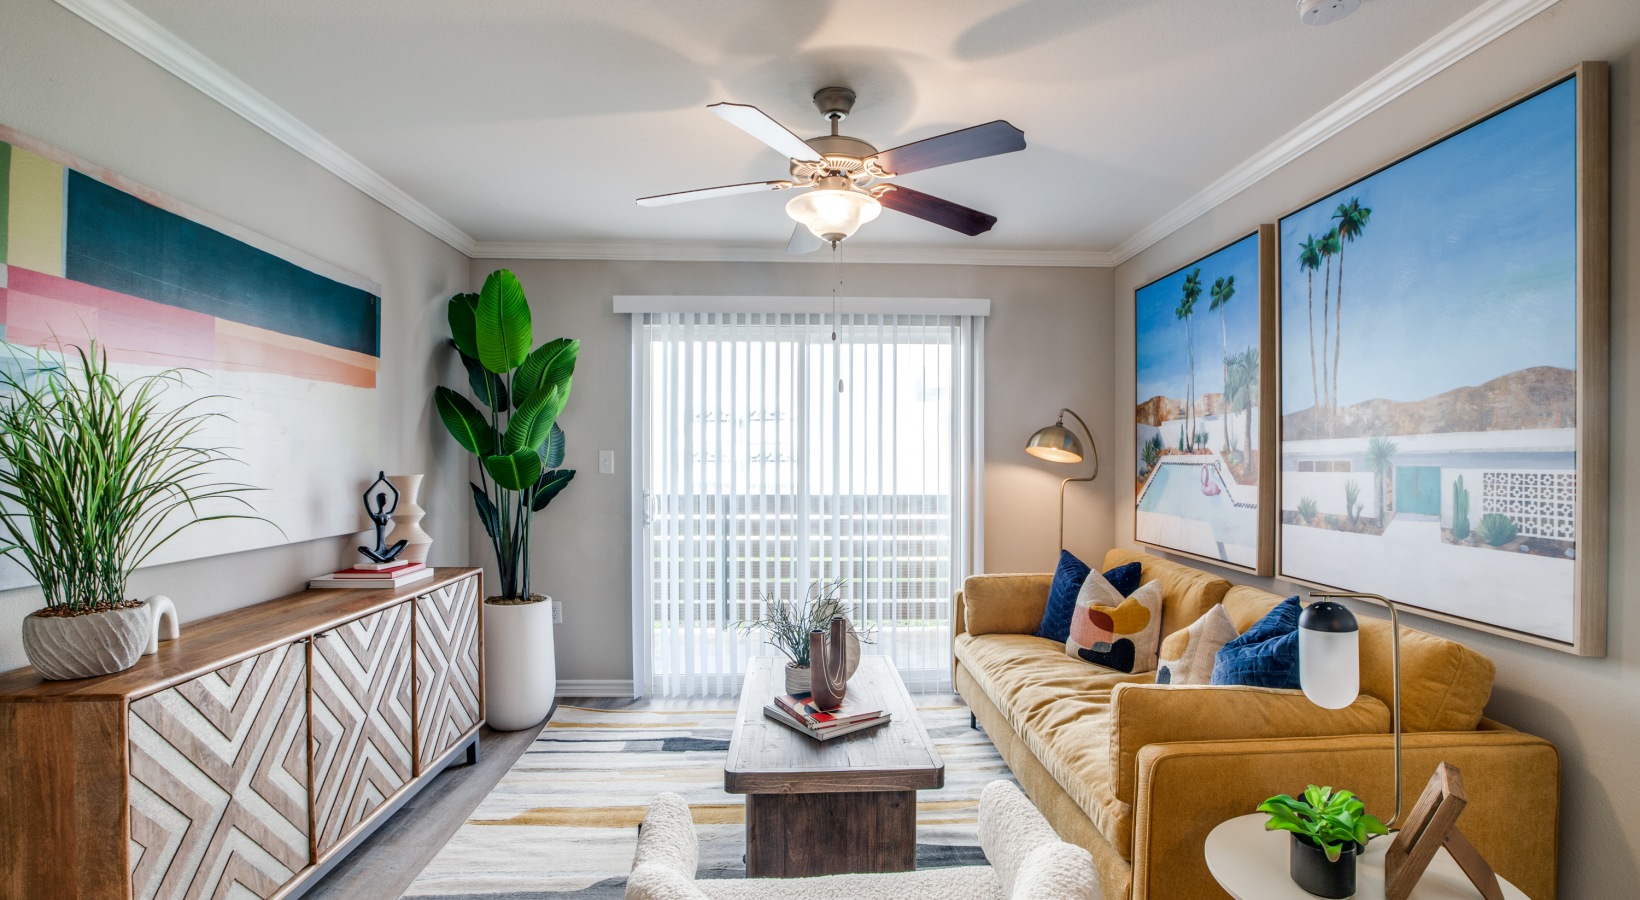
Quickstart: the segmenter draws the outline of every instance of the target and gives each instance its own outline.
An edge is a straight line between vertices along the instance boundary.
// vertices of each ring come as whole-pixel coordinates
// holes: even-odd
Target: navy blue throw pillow
[[[1295,596],[1281,602],[1244,633],[1224,645],[1216,656],[1210,682],[1214,685],[1233,685],[1272,688],[1300,688],[1298,645],[1298,620],[1301,609],[1299,598]]]
[[[1062,551],[1050,590],[1049,600],[1035,636],[1062,642],[1067,641],[1078,594],[1091,569],[1068,551]],[[1116,567],[1103,573],[1104,578],[1125,598],[1140,587],[1141,563],[1133,562]]]

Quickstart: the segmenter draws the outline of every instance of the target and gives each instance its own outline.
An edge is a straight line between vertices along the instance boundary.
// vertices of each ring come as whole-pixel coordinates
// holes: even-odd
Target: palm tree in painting
[[[1221,397],[1221,420],[1223,427],[1225,452],[1229,452],[1230,440],[1227,410],[1228,404],[1228,377],[1229,361],[1225,307],[1235,294],[1234,275],[1216,279],[1210,290],[1211,300],[1209,310],[1218,312],[1221,323],[1221,382],[1223,393]]]
[[[1339,275],[1335,303],[1334,323],[1336,327],[1334,343],[1331,381],[1333,388],[1331,403],[1331,414],[1335,419],[1338,412],[1338,372],[1342,333],[1341,315],[1344,274],[1344,245],[1355,240],[1364,230],[1369,221],[1372,210],[1361,206],[1358,198],[1353,197],[1347,202],[1339,205],[1333,217],[1339,222],[1336,230],[1339,240],[1337,251],[1339,259]]]
[[[1389,504],[1387,494],[1388,476],[1392,469],[1392,460],[1398,449],[1398,445],[1386,436],[1376,436],[1370,439],[1365,457],[1367,463],[1374,471],[1379,509],[1379,517],[1380,525],[1387,525]]]
[[[1298,265],[1307,275],[1308,289],[1309,347],[1312,376],[1313,410],[1318,413],[1321,407],[1319,374],[1316,362],[1314,336],[1313,273],[1322,265],[1318,239],[1313,235],[1309,235],[1300,245]]]
[[[1329,313],[1331,285],[1331,258],[1340,252],[1341,247],[1338,231],[1334,228],[1325,234],[1320,240],[1318,251],[1325,262],[1323,312],[1323,335],[1321,369],[1323,378],[1322,393],[1327,409],[1331,409],[1336,393],[1336,385],[1328,378],[1326,362],[1326,350],[1331,344],[1331,337]],[[1330,436],[1330,417],[1328,432]]]
[[[1194,422],[1195,392],[1195,364],[1193,338],[1193,331],[1191,323],[1195,305],[1202,292],[1200,277],[1201,269],[1198,267],[1186,276],[1183,284],[1181,301],[1175,312],[1176,318],[1184,322],[1186,326],[1188,357],[1188,382],[1186,402],[1186,434],[1190,435],[1186,444],[1187,452],[1193,452],[1196,432]]]
[[[1226,408],[1243,415],[1245,459],[1251,460],[1257,458],[1253,451],[1251,410],[1257,404],[1260,380],[1259,363],[1259,351],[1257,347],[1249,347],[1237,354],[1227,357],[1226,394]]]

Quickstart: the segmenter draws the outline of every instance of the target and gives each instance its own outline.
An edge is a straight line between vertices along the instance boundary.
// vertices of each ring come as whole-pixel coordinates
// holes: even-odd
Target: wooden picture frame
[[[1386,900],[1406,900],[1440,848],[1444,846],[1485,900],[1505,900],[1500,885],[1493,869],[1455,825],[1467,802],[1461,774],[1457,768],[1443,762],[1439,765],[1386,852],[1384,861]]]
[[[1606,636],[1609,439],[1610,141],[1608,64],[1586,61],[1280,217],[1276,227],[1278,409],[1277,576],[1296,585],[1385,594],[1418,614],[1578,655],[1603,656]],[[1324,320],[1333,279],[1349,262],[1353,305],[1339,301],[1346,337],[1335,336],[1328,361]],[[1530,253],[1510,255],[1504,239],[1489,247],[1484,236],[1507,231],[1494,210],[1547,235]],[[1505,177],[1505,156],[1481,151],[1502,146],[1530,162],[1517,170],[1554,183],[1553,197]],[[1352,241],[1339,239],[1339,217],[1352,201],[1374,218]],[[1518,136],[1552,135],[1560,142],[1536,156]],[[1299,348],[1312,327],[1324,350],[1316,362]],[[1322,272],[1305,242],[1332,240]],[[1338,369],[1339,343],[1356,370]]]
[[[1274,575],[1276,423],[1276,381],[1275,340],[1276,270],[1274,225],[1263,226],[1135,289],[1135,463],[1134,532],[1137,543],[1171,554],[1259,576]],[[1233,307],[1236,324],[1231,327],[1226,311]],[[1221,356],[1219,368],[1207,362]],[[1179,354],[1180,339],[1188,349]],[[1252,301],[1235,304],[1244,295]]]

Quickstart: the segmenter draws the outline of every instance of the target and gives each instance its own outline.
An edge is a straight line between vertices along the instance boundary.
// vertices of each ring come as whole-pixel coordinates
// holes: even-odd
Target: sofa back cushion
[[[1490,694],[1495,668],[1488,658],[1456,642],[1404,627],[1401,634],[1403,727],[1405,731],[1466,731],[1476,729]],[[1392,633],[1388,620],[1362,615],[1358,617],[1360,625],[1360,680],[1362,693],[1374,696],[1389,706],[1393,701]],[[1245,631],[1284,599],[1280,596],[1246,586],[1234,586],[1224,595],[1223,604],[1239,631]]]
[[[1133,562],[1140,562],[1142,569],[1141,584],[1158,581],[1162,583],[1163,603],[1161,638],[1190,625],[1221,601],[1231,586],[1226,580],[1202,571],[1138,551],[1118,548],[1111,550],[1105,555],[1103,569],[1110,569]]]

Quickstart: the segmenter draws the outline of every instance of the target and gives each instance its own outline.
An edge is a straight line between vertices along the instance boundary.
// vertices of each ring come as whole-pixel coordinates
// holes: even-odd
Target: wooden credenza
[[[185,625],[181,636],[123,673],[92,679],[50,683],[27,667],[0,675],[0,898],[130,900],[235,896],[296,897],[436,774],[462,754],[474,760],[484,713],[479,569],[440,568],[433,579],[398,590],[309,590]]]

